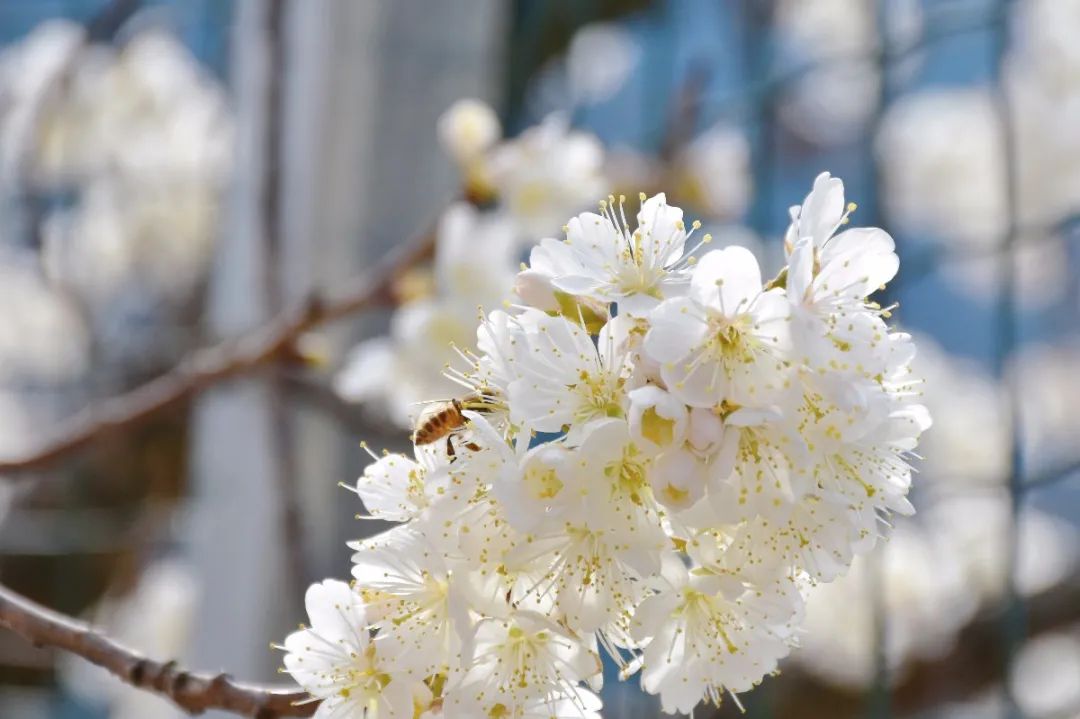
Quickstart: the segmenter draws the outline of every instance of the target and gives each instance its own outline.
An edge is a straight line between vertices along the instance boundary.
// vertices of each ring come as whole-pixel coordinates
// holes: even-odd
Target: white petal
[[[645,337],[644,346],[646,352],[653,360],[661,363],[676,362],[686,357],[694,347],[700,343],[707,330],[707,324],[703,321],[701,311],[690,298],[676,298],[665,301],[656,307],[650,315],[651,327]]]
[[[733,317],[746,310],[751,300],[762,292],[762,284],[760,271],[756,258],[748,249],[738,246],[732,246],[719,250],[706,253],[695,266],[691,283],[690,295],[700,303],[717,311],[728,317]]]

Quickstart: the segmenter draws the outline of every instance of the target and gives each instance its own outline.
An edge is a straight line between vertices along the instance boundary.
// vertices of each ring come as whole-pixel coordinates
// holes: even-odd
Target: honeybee
[[[412,438],[414,444],[418,446],[432,444],[445,438],[447,453],[452,459],[455,455],[453,440],[454,435],[465,427],[468,421],[464,414],[466,410],[481,412],[490,411],[492,405],[481,393],[474,393],[460,399],[454,398],[447,401],[440,401],[428,405],[417,419]],[[479,450],[478,446],[471,442],[464,445],[471,450]]]

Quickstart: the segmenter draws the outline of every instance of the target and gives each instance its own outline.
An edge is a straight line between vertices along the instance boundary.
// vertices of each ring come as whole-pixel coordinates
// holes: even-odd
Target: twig
[[[44,607],[0,585],[0,624],[37,646],[49,646],[75,654],[104,669],[134,687],[169,698],[185,711],[194,714],[211,709],[219,709],[259,719],[273,719],[277,717],[304,717],[313,715],[317,705],[303,690],[281,687],[271,687],[235,681],[224,673],[213,674],[192,672],[171,661],[163,662],[148,658],[95,631],[86,624]]]
[[[299,336],[320,326],[369,308],[394,302],[394,284],[403,272],[430,257],[434,246],[434,233],[427,233],[414,242],[400,247],[374,266],[371,271],[362,274],[340,288],[322,295],[314,294],[306,301],[281,313],[262,326],[240,336],[191,353],[173,370],[130,391],[91,406],[61,424],[57,431],[39,447],[23,455],[0,462],[0,474],[17,473],[41,469],[87,447],[105,435],[127,429],[148,418],[178,405],[216,384],[257,369],[289,353]]]

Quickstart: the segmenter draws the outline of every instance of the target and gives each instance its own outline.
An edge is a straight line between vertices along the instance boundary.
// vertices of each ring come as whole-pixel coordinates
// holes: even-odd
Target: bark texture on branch
[[[57,648],[77,655],[102,668],[134,687],[167,697],[187,712],[197,714],[214,708],[258,719],[275,719],[279,717],[307,717],[313,714],[317,706],[304,691],[295,688],[265,686],[235,681],[225,673],[212,674],[189,671],[172,661],[163,662],[146,657],[93,630],[90,626],[42,606],[0,585],[0,625],[9,629],[35,645]]]
[[[369,308],[393,302],[395,281],[407,270],[431,256],[434,246],[434,234],[429,233],[391,254],[374,267],[337,290],[311,296],[308,300],[282,312],[262,326],[240,336],[190,353],[175,369],[128,392],[95,404],[65,422],[39,447],[24,455],[0,461],[0,473],[19,473],[42,469],[86,447],[102,436],[129,428],[158,413],[179,405],[213,385],[259,368],[289,353],[300,336],[324,324]]]

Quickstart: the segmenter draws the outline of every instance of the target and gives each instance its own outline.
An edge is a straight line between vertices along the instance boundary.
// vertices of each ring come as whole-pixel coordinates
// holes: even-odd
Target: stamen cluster
[[[462,352],[466,364],[448,373],[465,387],[461,400],[431,408],[412,457],[392,453],[375,459],[354,487],[371,516],[400,524],[371,539],[354,542],[353,586],[331,580],[312,586],[306,598],[312,626],[286,638],[286,669],[322,703],[317,716],[440,717],[470,719],[599,717],[602,653],[621,667],[624,678],[640,671],[643,690],[659,695],[664,711],[688,713],[702,700],[716,703],[757,686],[795,644],[804,599],[817,583],[830,581],[874,545],[890,512],[909,513],[910,455],[930,421],[909,368],[915,350],[909,336],[888,328],[888,311],[867,298],[895,276],[898,266],[892,239],[879,228],[839,229],[849,221],[841,182],[824,173],[802,205],[793,207],[785,244],[787,265],[766,283],[751,252],[735,246],[699,254],[709,237],[690,249],[682,212],[659,195],[643,199],[632,227],[621,198],[569,221],[565,240],[542,239],[517,278],[518,305],[486,314],[477,329],[477,352]]]

